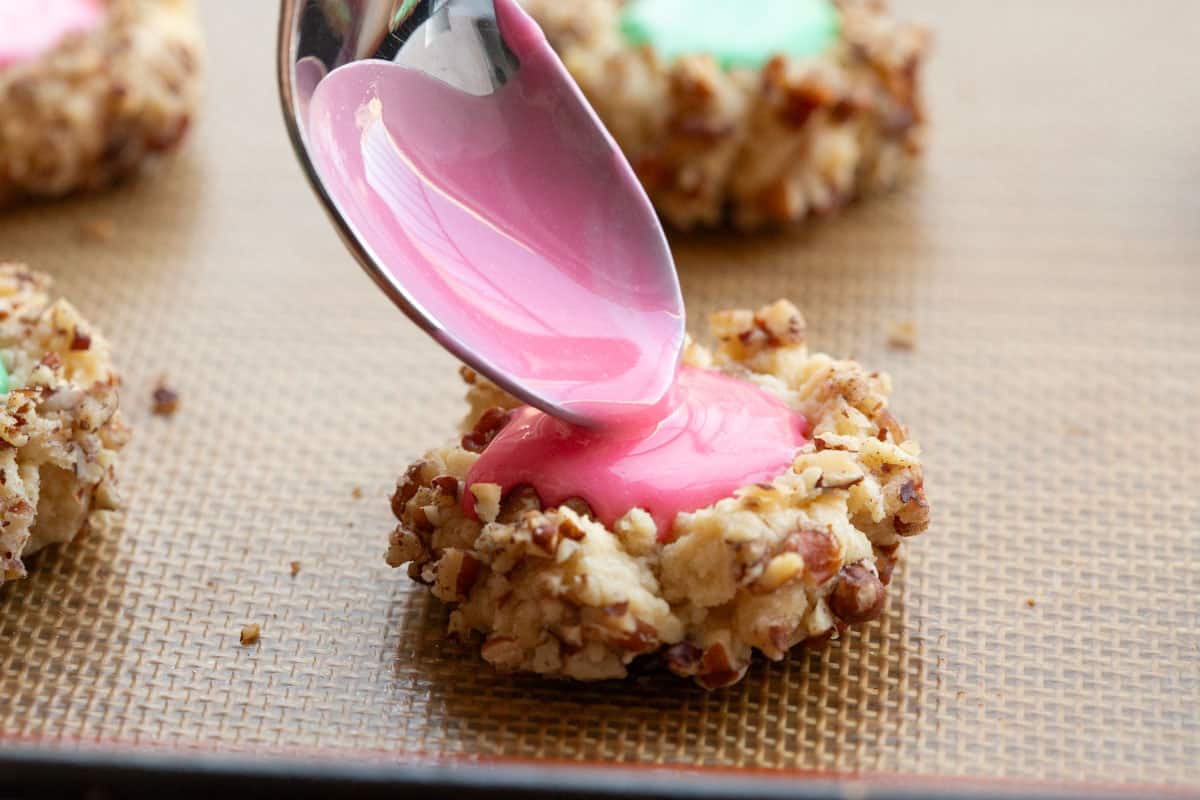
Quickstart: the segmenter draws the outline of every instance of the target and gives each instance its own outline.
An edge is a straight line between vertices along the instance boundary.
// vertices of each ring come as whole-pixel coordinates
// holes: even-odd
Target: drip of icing
[[[621,28],[627,39],[637,44],[649,43],[666,60],[683,55],[706,53],[712,55],[724,67],[760,67],[774,55],[783,54],[801,57],[819,55],[836,39],[839,28],[838,13],[831,0],[757,0],[751,4],[743,0],[707,0],[702,5],[690,0],[632,0],[622,11]]]
[[[33,59],[51,49],[67,34],[88,31],[96,27],[104,17],[104,3],[100,0],[1,0],[0,5],[0,67]]]
[[[574,426],[526,406],[518,409],[470,469],[466,484],[498,483],[505,492],[521,484],[533,485],[546,506],[557,505],[572,497],[583,497],[601,521],[610,526],[632,507],[644,508],[654,518],[661,538],[668,536],[676,514],[701,508],[733,494],[741,486],[773,479],[786,470],[805,441],[807,422],[778,398],[755,385],[711,371],[686,368],[680,371],[672,396],[673,410],[657,423],[593,431]],[[473,497],[468,490],[462,499],[467,512],[474,514]]]

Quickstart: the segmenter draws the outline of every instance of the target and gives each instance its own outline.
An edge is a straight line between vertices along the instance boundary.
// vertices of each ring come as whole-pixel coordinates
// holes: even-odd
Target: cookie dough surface
[[[819,55],[802,57],[778,54],[760,68],[738,67],[723,69],[711,54],[698,53],[667,59],[649,44],[635,45],[621,30],[622,0],[522,0],[625,152],[662,216],[680,229],[731,223],[747,230],[834,211],[855,198],[893,186],[908,172],[923,145],[925,119],[918,77],[929,39],[924,29],[890,18],[885,4],[874,0],[837,0],[839,37]]]
[[[0,357],[8,375],[9,388],[0,397],[0,582],[26,577],[25,557],[50,544],[69,541],[89,523],[92,513],[117,507],[114,467],[116,455],[128,436],[118,410],[118,378],[113,369],[109,348],[103,337],[65,299],[50,300],[50,279],[21,265],[0,263]]]
[[[95,30],[67,36],[56,47],[34,59],[0,67],[0,207],[25,199],[58,197],[75,191],[101,188],[139,169],[148,159],[177,145],[188,128],[196,107],[199,79],[200,35],[189,0],[107,0],[106,18]]]
[[[674,672],[712,689],[741,680],[755,650],[778,661],[795,645],[824,643],[851,625],[879,616],[902,539],[923,532],[929,521],[918,448],[888,411],[889,377],[806,349],[803,318],[792,304],[782,301],[758,310],[716,313],[710,323],[721,344],[713,351],[690,342],[684,363],[752,380],[786,400],[811,422],[811,437],[787,472],[698,511],[678,515],[670,531],[659,530],[644,509],[631,509],[609,529],[594,519],[582,497],[545,509],[531,487],[518,487],[504,496],[494,483],[470,487],[478,520],[466,515],[460,502],[467,472],[518,402],[468,370],[470,408],[462,440],[427,453],[399,481],[391,504],[399,523],[391,535],[386,558],[454,607],[449,631],[465,638],[479,635],[483,658],[498,669],[585,680],[625,677],[634,659],[653,656]]]

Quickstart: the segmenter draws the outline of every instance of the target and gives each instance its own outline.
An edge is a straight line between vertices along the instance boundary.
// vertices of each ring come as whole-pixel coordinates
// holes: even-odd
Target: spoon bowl
[[[684,338],[683,305],[672,257],[660,223],[627,161],[530,18],[510,0],[283,0],[279,38],[279,81],[285,119],[300,163],[346,244],[371,278],[403,312],[451,353],[519,399],[571,423],[597,428],[661,412],[675,376]]]

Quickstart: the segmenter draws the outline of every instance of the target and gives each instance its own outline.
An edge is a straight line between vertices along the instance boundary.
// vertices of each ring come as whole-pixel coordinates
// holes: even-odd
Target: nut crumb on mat
[[[910,321],[893,322],[889,327],[887,341],[888,345],[896,349],[911,350],[915,349],[917,341],[917,329],[916,324]]]
[[[239,641],[242,646],[250,646],[258,643],[260,638],[260,626],[257,624],[247,624],[242,627],[240,632]]]
[[[887,409],[890,378],[806,349],[803,320],[792,304],[782,301],[759,310],[713,314],[710,325],[721,342],[714,352],[689,342],[683,363],[746,378],[779,395],[810,421],[811,437],[788,470],[770,482],[744,487],[733,496],[676,518],[669,541],[663,541],[649,513],[633,507],[609,529],[589,515],[585,504],[545,507],[531,486],[502,495],[494,483],[470,487],[480,520],[463,512],[460,490],[469,468],[519,402],[472,372],[463,439],[429,452],[400,477],[390,503],[399,523],[389,538],[386,559],[451,606],[450,632],[465,638],[480,635],[482,657],[497,669],[585,680],[625,677],[635,658],[653,656],[666,668],[711,689],[740,681],[755,650],[776,661],[797,645],[820,647],[852,625],[881,615],[902,539],[923,532],[929,520],[918,447]]]
[[[83,222],[80,226],[80,231],[81,235],[85,240],[101,242],[106,242],[111,241],[115,238],[116,232],[116,223],[110,218],[98,218]]]
[[[302,566],[301,562],[297,560],[290,561],[290,575],[293,577],[297,576],[301,571]]]
[[[174,415],[178,410],[180,402],[180,396],[178,392],[166,385],[165,379],[160,379],[152,393],[152,411],[155,415],[164,416]]]
[[[67,542],[86,529],[95,514],[119,507],[115,471],[116,455],[129,436],[118,409],[118,381],[107,342],[66,299],[50,300],[50,277],[19,264],[0,262],[0,357],[8,377],[7,390],[0,397],[0,583],[27,575],[23,559],[47,545]]]
[[[351,492],[352,498],[356,500],[361,499],[364,495],[363,489],[360,487],[354,487]]]
[[[1028,607],[1035,607],[1036,603],[1036,602],[1035,598],[1029,597],[1026,602]]]

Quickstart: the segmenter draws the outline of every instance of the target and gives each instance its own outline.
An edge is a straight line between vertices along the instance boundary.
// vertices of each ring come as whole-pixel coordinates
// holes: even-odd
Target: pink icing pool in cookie
[[[90,31],[103,19],[105,10],[103,0],[1,0],[0,5],[0,66],[33,59],[54,47],[63,37],[71,33]]]
[[[676,514],[701,508],[728,496],[742,486],[775,478],[790,466],[807,433],[807,422],[776,397],[750,383],[705,370],[685,368],[680,371],[672,396],[673,410],[659,422],[597,432],[571,425],[530,407],[522,406],[482,453],[468,473],[467,483],[498,483],[504,492],[524,483],[535,487],[545,505],[555,506],[572,497],[581,497],[589,503],[599,520],[610,526],[632,507],[644,508],[654,517],[661,538],[668,534]],[[474,498],[469,490],[463,494],[468,513],[473,513]]]

